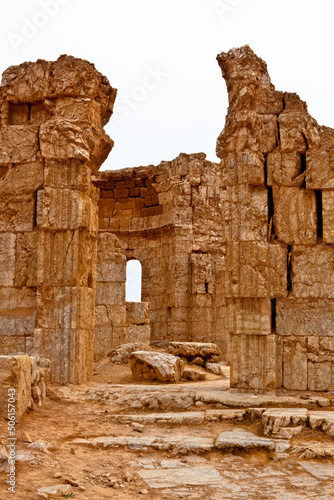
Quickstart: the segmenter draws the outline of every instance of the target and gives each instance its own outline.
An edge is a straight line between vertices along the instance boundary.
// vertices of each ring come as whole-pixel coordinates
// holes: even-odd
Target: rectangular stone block
[[[14,285],[18,287],[35,287],[37,284],[37,250],[38,234],[36,230],[35,232],[17,233],[16,254],[15,276]]]
[[[95,323],[95,290],[89,287],[39,287],[37,291],[37,328],[54,329],[58,328],[71,329],[94,329]]]
[[[315,391],[334,391],[334,337],[317,337],[308,337],[308,390]]]
[[[44,173],[43,172],[44,167],[42,162],[37,161],[32,163],[14,164],[7,165],[7,167],[2,167],[2,169],[6,169],[6,171],[0,179],[0,195],[8,195],[9,192],[13,195],[32,192],[36,191],[43,186]]]
[[[265,178],[264,171],[264,157],[250,150],[246,150],[239,153],[228,153],[221,163],[222,182],[224,186],[233,186],[239,184],[246,184],[255,186],[264,185]]]
[[[96,281],[96,239],[83,230],[71,230],[54,232],[46,230],[39,233],[38,254],[38,283],[42,286],[86,286],[94,288]]]
[[[334,133],[332,129],[328,127],[321,127],[320,132],[320,140],[318,144],[308,148],[307,156],[307,162],[306,185],[307,189],[313,189],[317,190],[326,189],[334,189]]]
[[[61,189],[73,189],[88,193],[91,189],[91,170],[87,165],[77,160],[70,159],[66,160],[45,160],[44,181],[46,187]]]
[[[324,243],[330,244],[334,244],[334,190],[323,190],[322,193],[322,206],[323,228],[323,239]]]
[[[105,283],[97,282],[96,291],[96,305],[121,305],[125,304],[125,283],[119,283],[115,282],[109,283]]]
[[[126,302],[126,318],[127,322],[133,325],[149,325],[150,321],[149,316],[151,305],[149,302]]]
[[[0,335],[0,355],[12,355],[18,353],[26,352],[26,341],[27,337],[22,336],[4,335]]]
[[[327,245],[318,245],[315,247],[294,246],[292,250],[292,289],[293,295],[297,298],[316,298],[329,299],[334,298],[334,247]]]
[[[228,245],[226,259],[225,292],[226,297],[256,298],[267,297],[285,297],[287,294],[287,249],[283,245],[264,242],[241,242]]]
[[[99,326],[95,327],[94,336],[94,362],[99,361],[107,357],[111,351],[113,347],[113,328],[110,324],[109,326]]]
[[[274,213],[274,232],[280,242],[289,245],[295,244],[310,245],[316,245],[317,241],[317,208],[316,197],[314,191],[308,191],[294,187],[281,187],[273,186]]]
[[[226,236],[228,242],[237,241],[267,241],[268,231],[268,192],[266,187],[254,187],[243,184],[244,185],[230,186],[226,187],[226,202],[224,205],[224,217]]]
[[[39,127],[35,125],[2,125],[0,135],[0,164],[5,165],[5,164],[33,162],[37,160],[38,146],[38,135]]]
[[[230,335],[271,335],[271,300],[267,298],[263,299],[226,299],[226,312],[225,323],[226,333]]]
[[[45,187],[42,199],[38,198],[38,202],[42,201],[42,208],[37,208],[42,214],[41,227],[47,229],[54,229],[61,230],[85,228],[93,234],[96,234],[98,226],[97,204],[87,194],[76,190],[51,188]]]
[[[94,100],[87,98],[82,97],[76,99],[72,97],[61,97],[56,100],[56,111],[57,116],[65,120],[84,122],[92,123],[97,126],[101,126],[101,112],[100,105]]]
[[[267,186],[291,186],[300,187],[304,180],[305,175],[302,173],[301,154],[296,152],[282,153],[280,149],[277,149],[273,152],[268,154],[267,159]]]
[[[35,330],[34,345],[37,352],[42,354],[51,361],[52,370],[51,371],[51,383],[64,384],[72,383],[79,384],[86,382],[92,377],[93,367],[94,345],[94,331],[85,329],[65,329],[61,328],[53,329],[46,329],[38,328]]]
[[[83,128],[73,122],[59,120],[51,120],[41,125],[39,133],[40,147],[43,158],[50,160],[62,160],[75,159],[83,161],[89,161],[91,156],[91,147],[87,140],[87,136],[89,135],[89,129],[85,135]]]
[[[246,390],[264,392],[270,390],[274,390],[277,386],[277,377],[276,373],[277,369],[277,356],[276,335],[270,335],[266,336],[260,335],[231,335],[231,387]]]
[[[289,336],[291,337],[283,337],[283,387],[289,390],[307,391],[308,386],[308,377],[307,373],[308,367],[308,358],[307,337],[298,336],[300,337]]]
[[[291,335],[302,336],[330,336],[334,337],[334,300],[310,299],[297,299],[289,298],[287,299],[277,299],[276,312],[277,312],[276,321],[276,331],[278,335],[291,336]]]
[[[9,336],[22,336],[33,335],[36,324],[36,293],[34,288],[24,288],[0,287],[0,335]]]
[[[0,233],[0,286],[14,286],[15,272],[16,250],[16,235],[13,233]]]
[[[304,112],[293,111],[287,112],[285,111],[279,115],[278,123],[279,121],[280,138],[281,150],[285,153],[295,152],[305,154],[307,149],[304,135],[303,131],[306,127],[307,123],[307,114]]]
[[[14,407],[15,413],[15,420],[19,420],[26,411],[31,408],[32,404],[31,389],[31,360],[28,355],[14,356],[6,356],[0,355],[0,378],[1,382],[0,387],[0,417],[7,419],[10,410]],[[14,395],[15,403],[9,396]]]
[[[130,343],[135,342],[145,343],[149,344],[150,342],[151,330],[149,325],[131,325],[126,328],[126,343]]]
[[[98,282],[114,282],[125,283],[126,279],[126,256],[120,253],[116,253],[113,255],[108,255],[108,258],[100,252],[98,252],[97,257],[96,273]]]
[[[0,200],[0,231],[32,231],[34,226],[35,208],[35,197],[33,192],[28,194],[6,195],[1,195]]]

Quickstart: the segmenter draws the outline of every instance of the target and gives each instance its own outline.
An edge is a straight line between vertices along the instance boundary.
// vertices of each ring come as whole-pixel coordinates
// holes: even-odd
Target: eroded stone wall
[[[91,173],[96,172],[107,156],[113,143],[102,129],[111,115],[116,92],[91,63],[62,55],[56,62],[39,61],[9,68],[3,75],[1,88],[0,171],[0,292],[1,296],[0,325],[0,353],[5,354],[21,351],[30,353],[39,352],[52,361],[52,382],[72,383],[86,381],[92,375],[96,273],[97,203],[100,192],[91,184]]]
[[[225,278],[226,316],[227,330],[231,338],[231,386],[242,389],[270,390],[281,386],[294,390],[334,390],[333,312],[334,286],[333,190],[334,168],[331,155],[334,145],[334,130],[321,126],[308,114],[306,104],[295,94],[276,91],[270,80],[266,64],[246,46],[219,55],[218,60],[227,84],[229,96],[229,108],[224,130],[217,141],[217,153],[221,160],[221,170],[226,197],[225,216],[227,257]]]

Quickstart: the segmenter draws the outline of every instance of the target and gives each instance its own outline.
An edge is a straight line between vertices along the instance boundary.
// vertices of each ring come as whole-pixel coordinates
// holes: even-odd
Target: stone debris
[[[28,446],[29,449],[33,449],[39,451],[41,451],[45,453],[51,453],[48,451],[54,447],[49,443],[45,441],[41,440],[37,440],[37,441],[30,443]]]
[[[208,372],[218,376],[222,376],[222,373],[220,364],[216,363],[214,363],[206,362],[205,367],[206,371],[208,371]]]
[[[58,485],[42,487],[38,489],[38,494],[43,494],[43,493],[48,495],[60,495],[65,496],[69,494],[73,493],[73,491],[71,485],[67,484],[62,484],[64,485]]]
[[[235,429],[232,431],[227,431],[220,434],[216,440],[215,444],[215,448],[222,450],[228,450],[232,448],[246,450],[256,449],[275,450],[275,442],[271,439],[260,437],[250,432],[245,431],[241,429]]]
[[[181,356],[185,358],[190,362],[197,364],[204,364],[208,360],[214,359],[221,354],[219,349],[217,345],[212,343],[188,342],[176,342],[172,341],[174,342],[169,342],[169,352],[174,355]]]
[[[206,379],[206,374],[201,371],[195,369],[188,366],[183,369],[182,378],[187,380],[194,381],[202,381]]]
[[[129,363],[130,359],[130,355],[134,352],[139,351],[151,351],[149,344],[135,342],[132,343],[121,345],[115,349],[110,353],[111,361],[115,364],[125,364]]]
[[[134,379],[148,381],[156,380],[160,382],[172,382],[176,383],[180,381],[182,374],[181,362],[179,358],[170,354],[153,352],[137,351],[130,354],[130,366]]]
[[[320,429],[330,436],[334,436],[334,412],[325,411],[313,412],[309,411],[309,424],[312,429]]]
[[[262,413],[262,421],[264,429],[264,434],[267,435],[271,434],[276,438],[280,432],[283,439],[284,433],[282,435],[282,428],[289,428],[288,433],[291,433],[291,438],[294,434],[297,435],[305,427],[308,420],[308,414],[307,409],[301,408],[276,408],[272,409],[268,409]],[[294,427],[296,431],[293,431]]]

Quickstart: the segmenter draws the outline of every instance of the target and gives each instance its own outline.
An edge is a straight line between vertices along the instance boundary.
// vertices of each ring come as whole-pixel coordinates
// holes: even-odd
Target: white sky
[[[112,85],[118,89],[118,109],[106,129],[116,143],[102,169],[116,169],[126,167],[153,164],[176,157],[181,152],[191,153],[205,152],[210,160],[215,160],[215,142],[224,125],[227,103],[226,89],[215,55],[234,47],[247,44],[268,63],[269,72],[277,89],[296,92],[308,103],[311,114],[322,124],[334,127],[333,105],[334,101],[333,29],[334,7],[333,0],[127,0],[17,0],[3,3],[0,22],[1,42],[1,74],[8,66],[40,58],[52,60],[64,53],[87,59],[109,78]],[[151,75],[158,71],[158,78]]]
[[[102,169],[113,169],[159,163],[163,160],[171,160],[181,152],[191,153],[205,152],[210,160],[216,161],[215,148],[216,140],[224,125],[227,103],[226,89],[215,55],[233,47],[249,44],[253,50],[267,62],[272,81],[278,90],[297,92],[308,104],[310,112],[320,124],[334,127],[334,66],[333,62],[334,34],[334,0],[326,0],[78,0],[14,0],[2,2],[0,23],[1,43],[0,73],[9,66],[39,59],[55,60],[64,53],[89,60],[103,73],[118,90],[117,108],[106,130],[116,143]]]

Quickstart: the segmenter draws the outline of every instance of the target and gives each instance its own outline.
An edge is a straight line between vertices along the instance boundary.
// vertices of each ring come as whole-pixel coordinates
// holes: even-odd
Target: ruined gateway
[[[63,55],[55,62],[38,61],[10,68],[4,72],[1,86],[0,199],[0,355],[39,352],[51,360],[51,381],[57,383],[82,383],[91,378],[94,361],[106,356],[112,348],[130,341],[171,340],[216,342],[231,365],[231,387],[265,392],[283,387],[290,390],[334,391],[334,130],[321,126],[308,114],[306,104],[295,94],[276,91],[270,80],[265,63],[247,46],[218,55],[218,61],[227,84],[229,104],[225,127],[217,142],[218,163],[207,162],[205,154],[182,154],[171,162],[116,171],[98,171],[114,144],[103,130],[112,113],[116,91],[91,63]],[[141,262],[143,270],[143,303],[127,305],[125,299],[126,261],[135,258]]]

